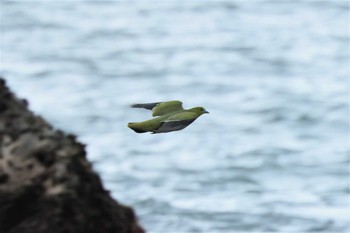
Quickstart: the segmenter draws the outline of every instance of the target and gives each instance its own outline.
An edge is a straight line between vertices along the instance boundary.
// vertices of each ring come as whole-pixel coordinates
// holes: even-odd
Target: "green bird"
[[[181,101],[173,100],[175,101],[159,102],[154,103],[134,104],[130,106],[133,108],[142,108],[152,110],[152,116],[156,117],[149,120],[141,122],[132,122],[128,123],[128,127],[138,133],[150,132],[154,134],[159,133],[164,133],[181,130],[188,126],[197,119],[201,114],[210,113],[202,107],[196,107],[189,109],[183,109]]]

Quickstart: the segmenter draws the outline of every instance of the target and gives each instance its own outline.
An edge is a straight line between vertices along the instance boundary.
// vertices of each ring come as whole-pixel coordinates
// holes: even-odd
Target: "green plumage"
[[[156,133],[164,133],[168,132],[181,130],[185,128],[198,118],[200,116],[205,113],[209,113],[202,107],[196,107],[189,109],[183,109],[181,101],[175,101],[159,102],[154,103],[136,104],[130,106],[136,108],[143,108],[147,109],[152,110],[152,114],[155,118],[146,121],[140,122],[134,122],[128,123],[128,127],[138,133],[143,133],[147,132]]]

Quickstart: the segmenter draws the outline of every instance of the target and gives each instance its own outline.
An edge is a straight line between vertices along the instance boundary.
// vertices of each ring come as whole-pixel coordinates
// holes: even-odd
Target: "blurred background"
[[[350,205],[349,200],[349,61],[350,45],[349,1],[282,1],[181,1],[85,2],[66,1],[47,2],[1,1],[0,73],[18,95],[29,100],[31,109],[42,115],[56,127],[75,134],[86,144],[89,158],[116,199],[135,208],[143,226],[151,233],[225,232],[349,232]],[[150,118],[150,111],[128,108],[131,103],[164,101],[174,99],[184,101],[184,107],[204,106],[209,112],[183,131],[157,135],[137,134],[126,127],[128,121],[142,121]]]

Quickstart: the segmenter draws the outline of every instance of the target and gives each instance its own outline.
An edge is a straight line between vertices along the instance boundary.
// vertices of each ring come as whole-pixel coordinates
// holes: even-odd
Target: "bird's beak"
[[[204,113],[210,114],[209,113],[209,112],[205,110]]]

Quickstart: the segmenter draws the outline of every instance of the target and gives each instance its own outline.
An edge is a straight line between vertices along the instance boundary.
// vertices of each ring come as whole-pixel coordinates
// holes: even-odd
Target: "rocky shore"
[[[104,189],[100,177],[96,173],[87,159],[84,145],[77,141],[75,136],[55,129],[41,117],[36,115],[28,109],[28,101],[19,98],[9,90],[4,80],[0,78],[0,233],[80,233],[143,233],[144,231],[139,224],[132,208],[123,205],[113,199],[108,191]]]

